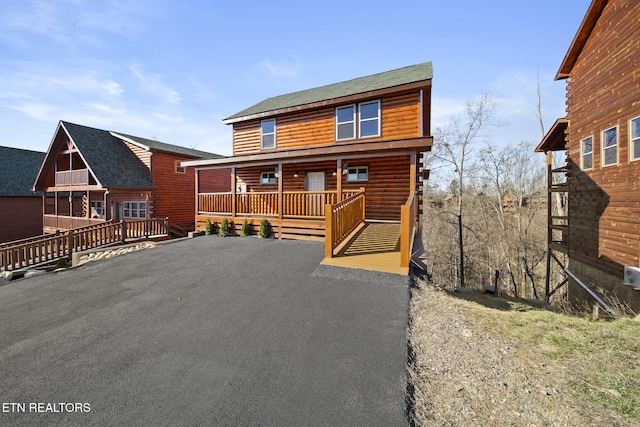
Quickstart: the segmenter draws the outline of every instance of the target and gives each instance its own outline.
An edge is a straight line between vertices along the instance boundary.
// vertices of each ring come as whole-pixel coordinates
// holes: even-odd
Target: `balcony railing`
[[[55,186],[70,186],[89,185],[89,176],[88,169],[82,169],[78,170],[59,171],[55,173]]]

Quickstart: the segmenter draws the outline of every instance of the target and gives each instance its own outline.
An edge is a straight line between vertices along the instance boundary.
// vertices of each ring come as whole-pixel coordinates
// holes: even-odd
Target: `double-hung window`
[[[593,165],[593,148],[592,144],[594,139],[591,136],[581,140],[581,168],[584,170],[588,169],[592,169]]]
[[[617,128],[613,127],[602,132],[602,165],[607,166],[617,164],[618,160],[617,151]]]
[[[640,159],[640,117],[636,117],[630,121],[630,138],[631,156],[631,160],[636,160]]]
[[[260,137],[261,149],[276,149],[276,119],[269,119],[267,120],[261,120],[261,129]]]
[[[347,106],[336,108],[336,140],[342,140],[355,139],[356,131],[355,125],[356,121],[356,106],[354,105]]]
[[[359,137],[362,138],[380,136],[380,101],[374,101],[372,102],[362,103],[358,105],[359,115]]]
[[[337,141],[359,138],[375,137],[380,136],[380,100],[366,102],[338,107],[335,111],[335,120],[336,126],[335,137]]]
[[[125,218],[146,219],[146,202],[140,201],[124,201],[123,204],[123,215]]]

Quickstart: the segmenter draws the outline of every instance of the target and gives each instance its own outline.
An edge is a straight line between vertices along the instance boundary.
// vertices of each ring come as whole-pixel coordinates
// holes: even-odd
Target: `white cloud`
[[[300,69],[300,65],[298,60],[296,59],[292,62],[276,62],[266,59],[259,63],[259,68],[267,73],[270,77],[278,79],[294,79],[299,77]]]
[[[132,65],[130,68],[131,73],[139,80],[141,91],[163,99],[166,103],[173,104],[177,104],[181,102],[182,98],[179,92],[165,85],[162,81],[162,76],[155,74],[148,75],[143,73],[138,66]]]

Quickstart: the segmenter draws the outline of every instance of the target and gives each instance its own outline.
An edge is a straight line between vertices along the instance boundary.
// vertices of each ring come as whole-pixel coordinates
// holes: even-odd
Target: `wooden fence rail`
[[[138,239],[158,235],[156,236],[169,235],[169,218],[159,218],[159,219],[141,220],[125,222],[111,222],[74,229],[56,235],[46,236],[14,242],[9,242],[0,246],[0,266],[4,271],[17,270],[28,267],[54,262],[61,258],[66,257],[71,259],[72,253],[115,244],[123,244],[129,239]]]
[[[331,259],[334,255],[334,249],[360,224],[365,221],[365,212],[366,202],[364,188],[362,188],[360,192],[334,205],[327,204],[325,208],[325,256]]]
[[[414,239],[417,226],[417,221],[419,210],[418,196],[416,191],[409,196],[406,203],[401,208],[401,225],[400,248],[400,267],[409,267],[411,258]]]

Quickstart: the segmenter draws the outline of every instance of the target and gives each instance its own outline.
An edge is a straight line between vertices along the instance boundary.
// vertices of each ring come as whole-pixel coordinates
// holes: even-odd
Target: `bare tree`
[[[448,125],[442,128],[437,128],[434,135],[435,143],[440,145],[442,149],[440,160],[451,165],[454,170],[458,193],[456,198],[457,206],[456,210],[459,254],[459,282],[461,287],[465,287],[465,258],[464,245],[463,218],[465,199],[465,188],[470,170],[470,163],[475,143],[483,136],[482,132],[488,127],[497,125],[498,121],[495,116],[495,104],[489,95],[485,94],[466,103],[464,113],[460,116],[453,117]]]

